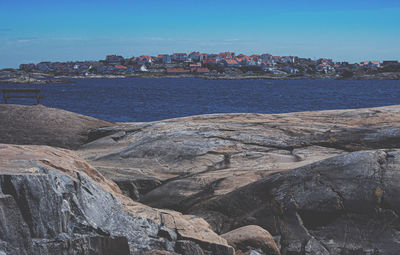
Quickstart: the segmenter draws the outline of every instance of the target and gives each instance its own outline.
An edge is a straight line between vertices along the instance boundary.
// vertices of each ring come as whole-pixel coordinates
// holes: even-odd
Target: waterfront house
[[[200,52],[192,52],[188,55],[188,59],[189,58],[193,61],[201,61],[200,58]]]
[[[126,66],[120,65],[115,65],[115,68],[118,70],[127,70],[128,68]]]
[[[388,60],[382,62],[382,66],[394,66],[399,65],[399,62],[395,60],[391,60],[387,61]]]
[[[207,68],[191,68],[191,72],[193,73],[202,74],[208,73],[211,71]]]
[[[365,62],[361,62],[359,66],[362,68],[379,68],[380,66],[380,62],[378,61],[363,61]]]
[[[261,64],[261,68],[265,71],[269,70],[268,69],[273,67],[273,65],[269,62],[264,62]]]
[[[213,59],[206,59],[202,61],[203,65],[206,64],[217,64],[217,60]]]
[[[42,62],[36,65],[36,66],[38,70],[44,72],[49,70],[50,68],[49,69],[50,62]]]
[[[175,61],[179,62],[183,62],[187,60],[187,54],[185,53],[174,53],[172,56],[172,60]]]
[[[334,60],[325,58],[321,58],[317,60],[317,64],[325,63],[331,65],[333,65],[333,61]]]
[[[157,59],[164,64],[168,64],[171,63],[171,56],[167,54],[162,54],[158,55]]]
[[[284,66],[281,70],[289,74],[295,74],[299,72],[299,70],[291,66]]]
[[[284,56],[282,57],[281,58],[281,62],[284,63],[289,63],[294,64],[296,59],[296,57],[292,56]]]
[[[335,71],[335,68],[327,62],[322,62],[322,63],[316,66],[316,70],[320,72],[322,72],[326,74],[331,73]]]
[[[142,56],[138,57],[135,57],[131,59],[131,62],[141,65],[152,63],[152,58],[149,56]]]
[[[269,54],[265,53],[267,54],[262,54],[260,57],[262,62],[270,62],[274,59],[273,58],[271,54]]]
[[[233,52],[223,52],[218,54],[221,58],[222,59],[233,59],[235,57],[235,53]]]
[[[134,70],[132,71],[139,72],[147,72],[148,70],[145,64],[141,64],[135,63],[131,65],[131,68]]]
[[[240,67],[240,65],[236,60],[230,59],[224,59],[220,62],[226,67]]]
[[[282,61],[281,62],[281,57],[279,56],[272,56],[272,59],[274,63],[281,63]]]
[[[109,55],[107,56],[106,57],[106,62],[109,63],[115,63],[113,64],[122,63],[124,60],[125,59],[121,56],[113,55]]]
[[[197,63],[195,64],[190,64],[189,67],[192,68],[200,68],[201,67],[201,63]]]
[[[165,71],[169,74],[179,74],[190,73],[191,70],[189,70],[182,68],[167,68],[167,71]]]

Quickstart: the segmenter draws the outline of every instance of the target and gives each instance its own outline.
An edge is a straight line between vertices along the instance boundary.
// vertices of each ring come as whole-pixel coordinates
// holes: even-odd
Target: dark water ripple
[[[400,81],[350,81],[319,79],[321,80],[207,80],[186,78],[182,79],[149,79],[133,78],[131,79],[76,79],[74,84],[66,84],[30,85],[41,89],[41,95],[46,97],[40,102],[44,105],[63,109],[111,121],[150,121],[185,116],[212,113],[250,112],[255,113],[277,113],[318,110],[371,107],[400,104]],[[13,99],[9,102],[23,104],[32,104],[34,100],[26,99]],[[30,86],[1,84],[0,88],[25,88]]]

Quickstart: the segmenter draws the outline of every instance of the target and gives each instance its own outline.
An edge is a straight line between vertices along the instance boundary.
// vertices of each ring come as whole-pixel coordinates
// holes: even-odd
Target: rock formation
[[[376,150],[355,152],[326,159],[294,170],[281,173],[277,173],[224,195],[195,205],[191,210],[197,211],[204,215],[206,220],[217,221],[227,229],[233,229],[244,225],[255,224],[266,229],[273,235],[279,235],[282,254],[398,254],[400,247],[399,239],[400,217],[400,203],[398,194],[400,189],[400,150],[396,149],[389,150]],[[214,215],[218,215],[218,219],[213,219]]]
[[[110,126],[115,124],[90,117],[58,109],[45,107],[41,105],[27,106],[22,105],[4,104],[0,104],[0,143],[17,144],[23,144],[46,145],[70,149],[76,149],[88,141],[88,134],[91,129]]]
[[[157,250],[174,251],[176,244],[185,241],[193,246],[198,245],[199,249],[206,254],[233,254],[233,249],[227,245],[227,241],[214,233],[203,219],[166,210],[158,210],[139,204],[122,195],[117,185],[104,177],[92,167],[71,151],[44,146],[24,146],[0,144],[0,251],[10,255],[17,254],[100,254],[144,254],[148,251]]]
[[[273,238],[269,232],[262,228],[256,225],[248,225],[231,231],[220,236],[225,238],[230,245],[235,248],[236,251],[241,251],[242,253],[249,252],[253,251],[271,255],[280,255],[279,250]]]
[[[385,107],[366,109],[294,113],[273,115],[259,114],[222,114],[188,117],[142,124],[134,124],[97,129],[90,132],[92,136],[99,137],[103,134],[110,134],[83,146],[79,153],[107,177],[118,183],[125,193],[134,199],[158,208],[167,208],[184,212],[190,211],[191,207],[199,202],[228,193],[240,187],[266,177],[272,173],[285,171],[309,164],[327,158],[352,151],[376,148],[392,148],[400,145],[400,107]],[[215,230],[219,232],[228,231],[215,226]]]
[[[61,250],[69,254],[106,254],[113,252],[143,254],[234,254],[233,245],[237,254],[275,254],[279,251],[282,255],[399,254],[399,211],[397,198],[400,168],[400,125],[400,106],[347,110],[275,114],[220,114],[197,116],[145,123],[110,123],[55,109],[38,106],[10,109],[0,107],[0,120],[9,120],[0,122],[0,140],[5,143],[28,144],[41,144],[76,149],[76,152],[44,146],[0,145],[0,251],[12,254],[59,254]],[[37,119],[12,123],[15,117],[28,112]],[[77,124],[82,118],[82,124],[63,127],[67,120]],[[47,132],[44,120],[52,122]],[[13,130],[19,125],[25,125],[25,130]]]

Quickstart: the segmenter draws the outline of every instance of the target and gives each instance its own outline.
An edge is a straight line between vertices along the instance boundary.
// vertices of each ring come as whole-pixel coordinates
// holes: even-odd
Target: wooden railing
[[[3,96],[5,104],[9,103],[8,102],[8,99],[13,98],[36,98],[36,103],[39,104],[39,99],[44,98],[40,96],[39,95],[40,89],[2,89]],[[34,93],[36,95],[26,95],[28,94],[32,94]]]

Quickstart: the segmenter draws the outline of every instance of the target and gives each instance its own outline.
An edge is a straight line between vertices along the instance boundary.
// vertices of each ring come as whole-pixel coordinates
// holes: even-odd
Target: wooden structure
[[[8,102],[7,99],[12,98],[36,98],[36,103],[39,104],[39,99],[44,97],[39,96],[40,89],[2,89],[2,92],[5,104],[9,103]],[[32,94],[34,93],[36,95],[26,95],[28,94]]]

